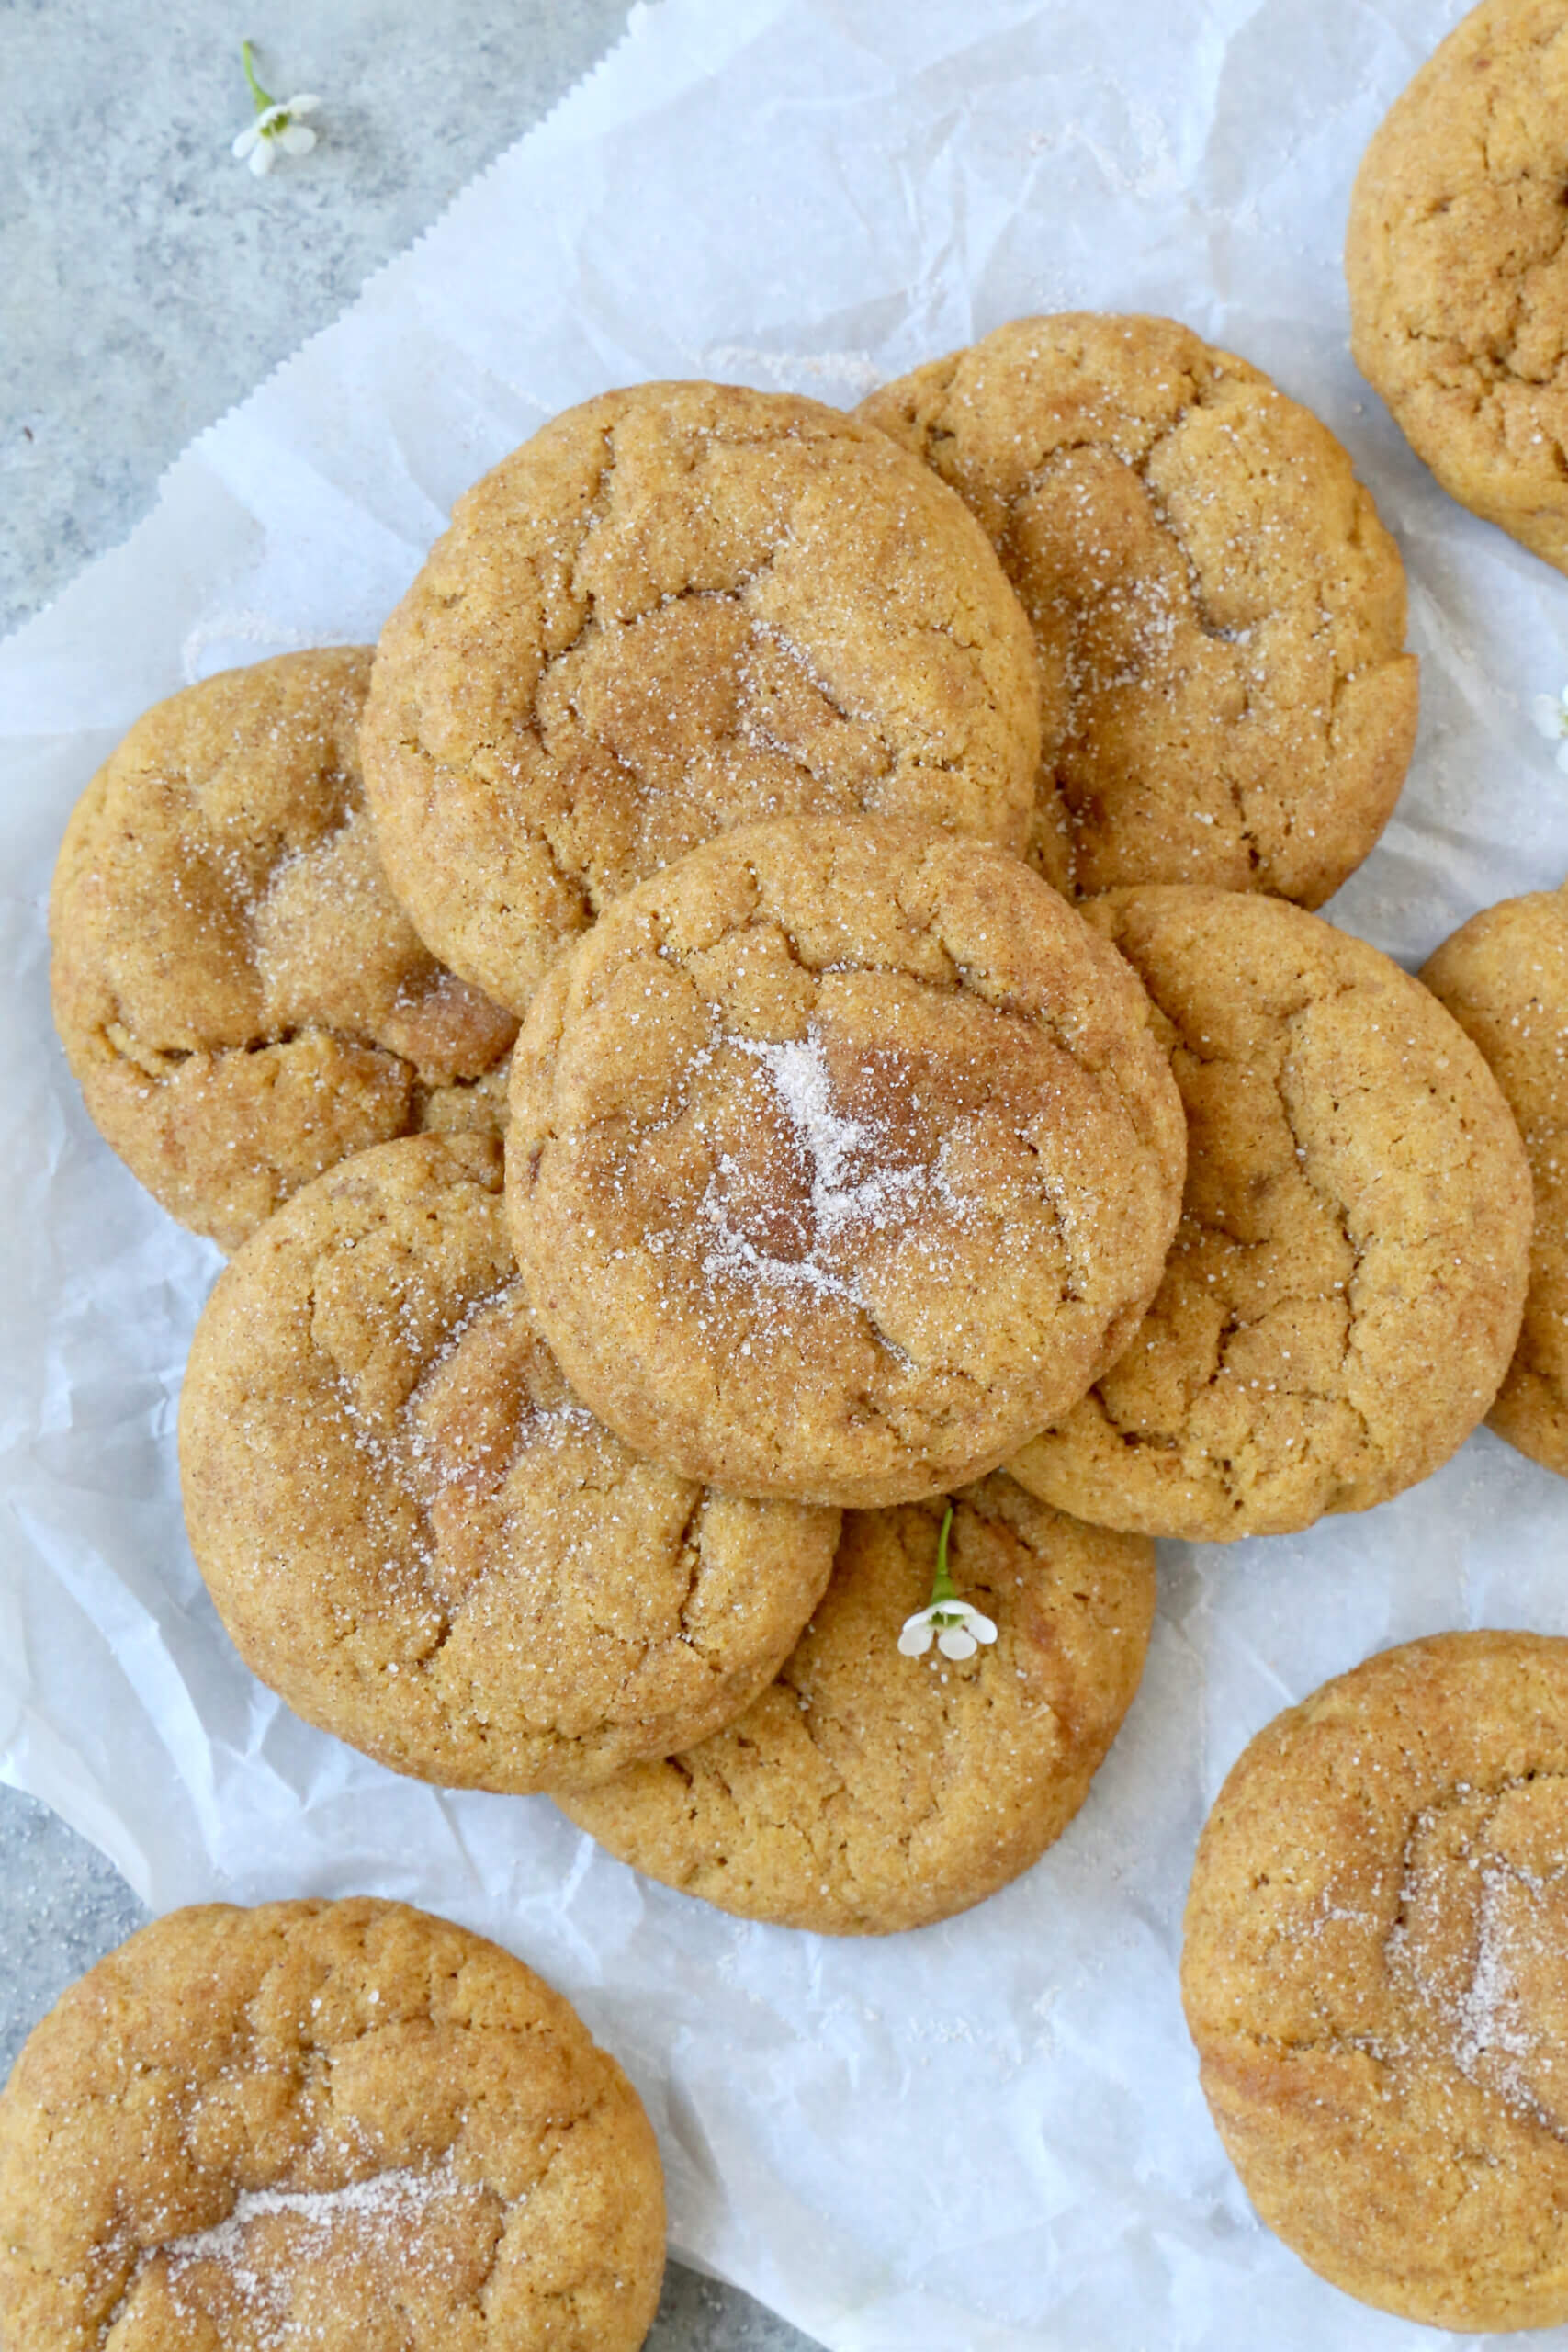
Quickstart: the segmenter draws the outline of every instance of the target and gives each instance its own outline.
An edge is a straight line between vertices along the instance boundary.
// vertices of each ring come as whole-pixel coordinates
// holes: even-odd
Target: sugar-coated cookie
[[[1214,1540],[1303,1529],[1325,1512],[1367,1509],[1431,1473],[1490,1408],[1517,1340],[1528,1275],[1531,1210],[1529,1168],[1514,1120],[1481,1056],[1430,993],[1376,950],[1280,899],[1174,888],[1113,893],[1083,911],[1136,969],[1159,1012],[1190,1123],[1183,1217],[1157,1298],[1121,1359],[1073,1411],[1008,1465],[1032,1492],[1086,1519],[1159,1535]]]
[[[1488,1418],[1489,1426],[1544,1466],[1568,1476],[1568,891],[1567,888],[1505,901],[1477,914],[1440,946],[1420,975],[1483,1053],[1517,1119],[1529,1160],[1535,1208],[1529,1294],[1517,1352]]]
[[[470,491],[381,637],[365,729],[366,776],[389,876],[426,939],[457,969],[521,1012],[556,950],[637,880],[734,824],[796,812],[863,811],[920,819],[1022,847],[1039,748],[1038,691],[1028,626],[983,534],[953,494],[866,425],[810,400],[702,383],[660,383],[604,394],[558,416]]]
[[[505,1100],[500,1080],[515,1019],[434,962],[388,891],[361,795],[357,732],[371,663],[368,649],[343,648],[290,654],[210,678],[146,712],[96,775],[71,819],[56,868],[51,910],[53,1012],[93,1121],[131,1170],[174,1216],[232,1250],[289,1193],[348,1154],[423,1127],[497,1129]]]
[[[1568,485],[1562,459],[1568,435],[1568,262],[1562,233],[1562,124],[1568,107],[1568,0],[1484,0],[1450,34],[1400,96],[1368,147],[1354,187],[1346,254],[1355,357],[1415,448],[1451,495],[1558,567],[1568,571]]]
[[[1075,1400],[1120,1348],[1156,1287],[1179,1208],[1185,1139],[1179,1101],[1134,974],[1055,892],[1010,853],[931,829],[867,820],[792,820],[730,833],[636,888],[561,959],[536,1000],[514,1053],[506,1176],[518,1256],[540,1326],[582,1398],[637,1450],[734,1491],[864,1506],[907,1499],[985,1474],[1032,1430]]]
[[[0,2099],[0,2332],[11,2352],[636,2352],[654,2318],[665,2252],[662,2177],[655,2138],[634,2088],[566,2003],[516,1958],[476,1934],[400,1905],[362,1898],[179,1909],[142,1929],[75,1984],[29,2037]]]
[[[1186,1917],[1181,1990],[1210,2109],[1261,2219],[1317,2272],[1366,2302],[1436,2326],[1475,2332],[1568,2323],[1568,1641],[1522,1633],[1446,1634],[1383,1652],[1324,1687],[1258,1734],[1229,1773],[1201,1838]]]
[[[180,1471],[191,1544],[221,1617],[246,1662],[301,1715],[396,1769],[444,1783],[508,1791],[590,1785],[637,1759],[667,1754],[726,1723],[768,1684],[790,1649],[829,1574],[839,1524],[835,1512],[723,1497],[633,1455],[572,1396],[528,1312],[506,1231],[499,1147],[493,1138],[422,1136],[388,1145],[344,1163],[293,1199],[240,1251],[214,1290],[196,1333],[180,1405]]]
[[[738,1722],[701,1746],[560,1803],[571,1819],[642,1872],[741,1916],[831,1934],[883,1933],[934,1922],[982,1900],[1031,1867],[1077,1812],[1138,1687],[1156,1601],[1153,1544],[1079,1524],[1034,1501],[1010,1479],[998,1475],[957,1495],[947,1560],[961,1599],[987,1617],[997,1636],[964,1659],[899,1654],[899,1629],[928,1602],[945,1501],[847,1514],[831,1583],[781,1677]]]
[[[1334,435],[1258,369],[1164,318],[1076,313],[1018,321],[877,390],[858,411],[930,464],[973,508],[1034,625],[1045,723],[1031,856],[1057,887],[1087,895],[1134,883],[1187,883],[1270,892],[1316,908],[1370,852],[1391,812],[1415,744],[1417,665],[1404,649],[1406,594],[1400,555]]]

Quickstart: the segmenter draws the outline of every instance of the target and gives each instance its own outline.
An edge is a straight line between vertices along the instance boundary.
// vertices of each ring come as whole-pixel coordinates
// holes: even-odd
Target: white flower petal
[[[1533,698],[1530,707],[1531,723],[1543,737],[1555,741],[1564,736],[1567,715],[1562,698],[1541,694]]]
[[[927,1612],[921,1612],[907,1620],[898,1637],[897,1648],[901,1654],[910,1657],[921,1656],[931,1646],[932,1634]]]
[[[231,144],[231,153],[238,159],[243,159],[249,154],[258,142],[261,135],[257,127],[254,123],[237,134]]]
[[[976,1642],[988,1645],[994,1643],[998,1637],[998,1628],[994,1622],[976,1610],[971,1610],[967,1627]]]
[[[278,135],[280,144],[291,154],[298,155],[307,153],[317,144],[317,134],[310,127],[291,125]]]
[[[291,117],[298,117],[317,110],[322,102],[318,96],[306,94],[288,98],[285,103],[285,109]]]
[[[257,114],[256,128],[264,135],[268,133],[288,110],[283,102],[275,102]]]
[[[272,142],[265,137],[259,139],[250,155],[249,167],[255,175],[265,175],[271,171],[275,158]]]
[[[943,1656],[953,1660],[964,1660],[974,1656],[976,1648],[976,1639],[964,1626],[945,1628],[938,1636],[938,1647]]]
[[[1556,756],[1556,766],[1564,773],[1568,773],[1568,740],[1564,740],[1560,745]]]

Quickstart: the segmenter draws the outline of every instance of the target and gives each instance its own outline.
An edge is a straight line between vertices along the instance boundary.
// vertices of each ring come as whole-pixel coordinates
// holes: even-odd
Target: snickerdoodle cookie
[[[180,1909],[146,1927],[80,1980],[30,2035],[0,2100],[0,2333],[15,2352],[634,2352],[655,2315],[665,2251],[662,2177],[655,2139],[635,2089],[564,2001],[511,1953],[462,1928],[399,1904],[358,1898]]]
[[[1535,1211],[1529,1291],[1517,1350],[1487,1420],[1492,1428],[1544,1466],[1568,1476],[1568,888],[1506,900],[1477,914],[1439,948],[1420,975],[1485,1057],[1517,1122],[1530,1164]]]
[[[182,1484],[191,1544],[220,1615],[247,1664],[301,1715],[396,1769],[445,1783],[508,1791],[590,1785],[635,1760],[669,1753],[726,1723],[768,1684],[788,1653],[831,1570],[837,1514],[723,1497],[633,1455],[573,1397],[529,1316],[507,1236],[499,1147],[493,1138],[420,1136],[384,1146],[342,1165],[293,1199],[240,1251],[214,1290],[194,1339],[179,1416]]]
[[[366,728],[366,777],[389,876],[426,939],[460,971],[521,1012],[556,950],[634,882],[732,825],[792,813],[867,811],[924,820],[1022,847],[1039,747],[1038,691],[1027,624],[983,534],[954,495],[866,425],[810,400],[702,383],[660,383],[605,394],[558,417],[470,491],[380,639]]]
[[[1065,1409],[1115,1355],[1155,1293],[1178,1214],[1185,1143],[1180,1106],[1145,996],[1127,967],[1038,876],[1007,852],[925,827],[830,819],[785,820],[726,835],[630,891],[559,962],[533,1005],[513,1056],[507,1180],[520,1262],[540,1325],[583,1399],[637,1450],[735,1491],[863,1506],[906,1500],[987,1473],[1032,1430]]]
[[[1082,894],[1143,882],[1193,883],[1269,892],[1317,907],[1370,852],[1392,809],[1415,743],[1416,663],[1404,650],[1406,594],[1400,556],[1335,436],[1256,368],[1164,318],[1075,314],[1021,320],[874,392],[858,412],[924,459],[962,494],[989,535],[1033,625],[1042,673],[1045,729],[1031,854],[1049,880]]]
[[[1187,1912],[1181,1988],[1207,2098],[1228,2152],[1261,2219],[1317,2272],[1362,2301],[1436,2326],[1476,2332],[1568,2323],[1568,1641],[1517,1633],[1447,1634],[1381,1653],[1276,1719],[1247,1748],[1225,1781],[1200,1842]]]
[[[210,678],[146,712],[94,779],[70,820],[55,874],[51,911],[55,1023],[96,1125],[141,1182],[181,1221],[232,1250],[288,1195],[349,1153],[420,1128],[498,1127],[504,1100],[499,1079],[515,1020],[434,961],[387,889],[361,794],[357,731],[371,664],[368,648],[293,653]]]
[[[956,1495],[947,1561],[959,1595],[996,1628],[995,1641],[962,1658],[899,1654],[900,1627],[927,1603],[945,1506],[942,1499],[846,1516],[831,1584],[779,1679],[738,1722],[698,1747],[632,1771],[562,1808],[615,1854],[647,1874],[739,1915],[831,1934],[884,1933],[937,1921],[980,1901],[1030,1868],[1076,1814],[1138,1687],[1155,1606],[1153,1544],[1081,1525],[1032,1500],[1010,1478],[998,1475]]]
[[[1368,147],[1354,187],[1346,254],[1355,358],[1415,448],[1450,494],[1560,569],[1568,570],[1568,243],[1564,237],[1563,121],[1568,113],[1568,0],[1484,0],[1450,35],[1402,94]]]
[[[1280,899],[1175,888],[1114,893],[1084,910],[1136,969],[1158,1011],[1189,1118],[1190,1147],[1183,1217],[1157,1299],[1121,1360],[1074,1409],[1008,1465],[1034,1493],[1089,1520],[1155,1534],[1213,1540],[1303,1529],[1325,1512],[1364,1510],[1426,1476],[1454,1451],[1491,1406],[1517,1340],[1528,1274],[1531,1211],[1529,1168],[1513,1118],[1480,1054],[1429,992],[1375,950]]]

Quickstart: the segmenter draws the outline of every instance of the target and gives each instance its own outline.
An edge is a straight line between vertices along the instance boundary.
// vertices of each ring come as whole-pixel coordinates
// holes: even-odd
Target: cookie
[[[1199,884],[1277,894],[1314,908],[1369,854],[1393,808],[1415,743],[1416,663],[1404,650],[1406,592],[1400,555],[1333,434],[1256,368],[1166,319],[1077,313],[1019,321],[874,392],[857,412],[923,459],[958,491],[984,526],[1034,627],[1046,722],[1030,855],[1056,887],[1088,895],[1134,883]]]
[[[370,668],[368,650],[344,648],[290,654],[210,678],[146,712],[94,779],[68,825],[54,878],[51,912],[55,1023],[96,1125],[143,1185],[180,1221],[232,1250],[288,1195],[346,1155],[423,1126],[494,1128],[504,1104],[500,1079],[516,1025],[513,1017],[434,961],[388,892],[363,802],[356,737]]]
[[[630,1763],[705,1736],[746,1706],[777,1672],[827,1581],[839,1527],[835,1513],[721,1496],[633,1455],[573,1396],[530,1316],[506,1233],[499,1147],[493,1138],[420,1136],[387,1145],[344,1164],[294,1198],[236,1257],[212,1293],[195,1336],[179,1411],[181,1476],[189,1540],[221,1618],[246,1663],[300,1715],[394,1769],[441,1783],[511,1791],[590,1785]]]
[[[1568,1476],[1568,888],[1506,900],[1476,915],[1438,950],[1420,976],[1477,1046],[1490,1067],[1518,1125],[1529,1161],[1535,1210],[1529,1290],[1517,1350],[1489,1415],[1488,1425],[1545,1467]]]
[[[1479,1054],[1430,993],[1375,950],[1280,900],[1173,887],[1112,894],[1084,911],[1132,963],[1159,1011],[1189,1120],[1189,1162],[1182,1219],[1161,1288],[1143,1329],[1092,1392],[1009,1465],[1032,1492],[1095,1523],[1201,1541],[1299,1531],[1325,1512],[1366,1510],[1426,1476],[1453,1453],[1492,1404],[1516,1342],[1527,1283],[1531,1213],[1529,1170],[1513,1117]]]
[[[687,1753],[636,1770],[561,1808],[613,1853],[646,1874],[739,1915],[829,1934],[882,1933],[930,1924],[976,1904],[1032,1867],[1076,1815],[1135,1693],[1146,1649],[1155,1602],[1154,1549],[1146,1541],[1083,1526],[1034,1501],[1003,1475],[957,1495],[948,1555],[953,1584],[997,1628],[995,1642],[953,1660],[933,1645],[919,1657],[899,1654],[899,1629],[927,1605],[945,1506],[942,1499],[846,1516],[830,1586],[780,1678],[737,1723]]]
[[[1439,1635],[1379,1654],[1275,1720],[1247,1748],[1226,1779],[1200,1841],[1186,1917],[1181,1989],[1206,2096],[1225,2146],[1259,2215],[1313,2269],[1366,2302],[1430,2324],[1472,2332],[1568,2323],[1568,1640],[1492,1631]]]
[[[513,1055],[507,1177],[518,1259],[543,1330],[583,1400],[638,1451],[731,1490],[865,1507],[913,1498],[986,1473],[1032,1430],[1073,1401],[1124,1342],[1156,1286],[1178,1211],[1185,1141],[1179,1102],[1134,978],[1057,894],[1009,853],[927,828],[833,819],[782,821],[727,835],[626,894],[558,964],[536,1000]]]
[[[180,1909],[144,1928],[71,1988],[28,2039],[0,2099],[0,2332],[17,2352],[635,2352],[658,2305],[664,2242],[663,2187],[656,2141],[635,2090],[566,2003],[511,1953],[459,1928],[404,1905],[362,1898]]]
[[[1355,359],[1415,448],[1450,495],[1557,567],[1568,571],[1568,486],[1562,454],[1568,439],[1568,261],[1563,243],[1562,122],[1568,108],[1568,0],[1488,0],[1462,20],[1404,91],[1369,145],[1354,186],[1346,253]]]
[[[456,968],[521,1013],[557,949],[637,880],[737,823],[795,813],[877,811],[1022,846],[1039,749],[1037,687],[1027,625],[988,546],[959,500],[868,427],[810,400],[700,383],[659,383],[605,394],[557,418],[468,492],[379,641],[365,736],[366,777],[389,876],[424,936]]]

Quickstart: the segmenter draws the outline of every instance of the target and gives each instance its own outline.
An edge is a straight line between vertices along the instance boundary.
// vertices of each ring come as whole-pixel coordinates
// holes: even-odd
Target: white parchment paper
[[[437,1795],[300,1726],[238,1666],[190,1563],[177,1507],[173,1414],[190,1330],[219,1260],[164,1219],[91,1132],[50,1031],[42,902],[66,810],[118,734],[149,702],[219,667],[311,642],[373,638],[463,486],[564,403],[646,375],[712,374],[842,400],[1016,313],[1071,306],[1168,311],[1267,368],[1342,435],[1406,551],[1425,702],[1420,749],[1398,816],[1331,912],[1408,963],[1479,905],[1568,873],[1568,789],[1526,718],[1529,696],[1568,679],[1568,584],[1438,493],[1349,365],[1338,254],[1353,166],[1382,112],[1461,8],[1436,0],[662,0],[556,115],[470,187],[426,239],[171,470],[152,516],[0,653],[0,953],[11,1035],[4,1092],[0,1274],[7,1332],[0,1417],[6,1522],[0,1577],[0,1769],[102,1845],[151,1904],[367,1890],[426,1904],[499,1937],[562,1986],[635,2074],[662,2133],[677,2248],[756,2293],[839,2352],[1134,2352],[1141,2346],[1347,2352],[1450,2341],[1361,2310],[1318,2282],[1253,2222],[1205,2116],[1176,1996],[1179,1910],[1199,1821],[1240,1744],[1280,1706],[1387,1641],[1480,1623],[1568,1632],[1568,1489],[1483,1433],[1436,1479],[1389,1506],[1291,1540],[1163,1550],[1163,1601],[1145,1689],[1082,1816],[1031,1875],[968,1917],[903,1939],[841,1944],[728,1920],[601,1857],[543,1801]]]

